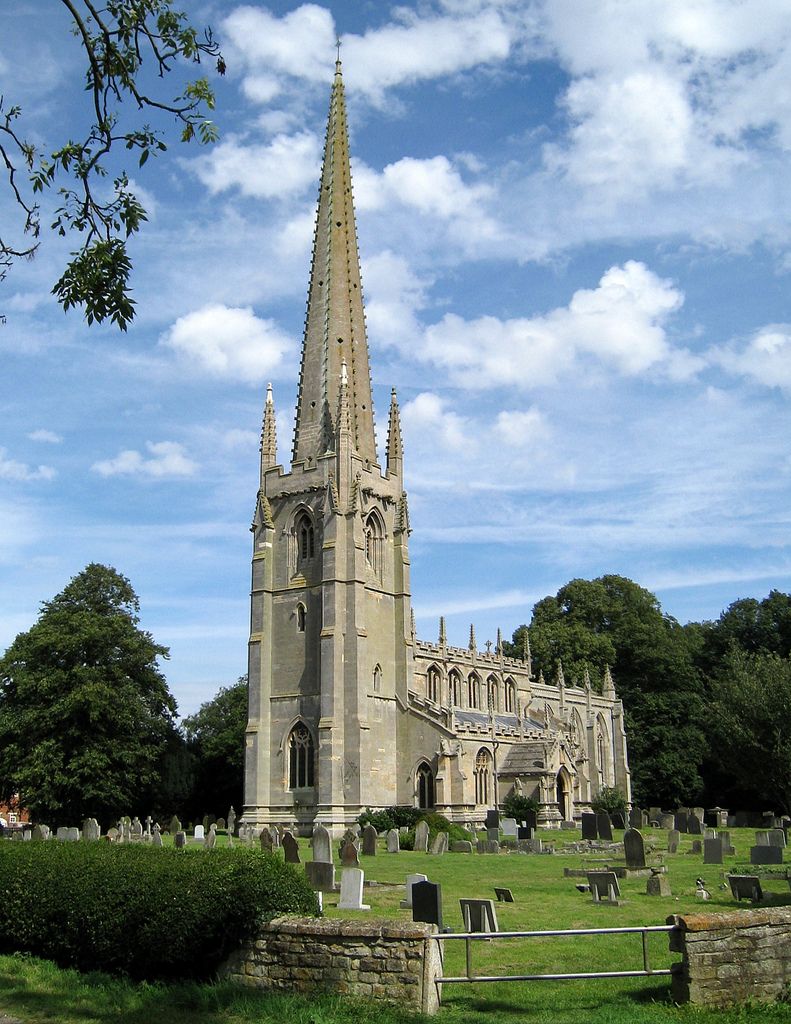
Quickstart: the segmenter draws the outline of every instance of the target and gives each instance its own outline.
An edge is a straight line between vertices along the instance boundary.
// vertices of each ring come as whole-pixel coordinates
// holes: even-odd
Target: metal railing
[[[566,980],[601,978],[658,976],[672,974],[669,968],[652,969],[649,962],[648,933],[662,932],[667,933],[675,931],[676,925],[646,926],[507,932],[478,932],[437,934],[431,937],[438,942],[464,940],[466,948],[466,975],[436,978],[436,984],[501,982],[512,981]],[[472,963],[472,943],[478,941],[518,938],[540,938],[587,935],[626,934],[640,934],[642,943],[643,970],[636,970],[509,975],[474,975]]]

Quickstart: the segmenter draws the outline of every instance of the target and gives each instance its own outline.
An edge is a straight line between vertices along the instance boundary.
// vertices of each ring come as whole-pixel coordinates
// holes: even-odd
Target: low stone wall
[[[685,915],[671,915],[666,923],[677,925],[677,930],[671,933],[670,950],[684,954],[682,961],[673,965],[671,980],[673,998],[677,1002],[687,1002],[720,1007],[749,1001],[775,1001],[791,982],[791,907],[777,907],[722,913],[704,913]]]
[[[305,992],[326,991],[389,1001],[426,1014],[436,1013],[439,1006],[439,994],[435,979],[441,976],[441,960],[438,942],[428,937],[437,932],[434,925],[377,920],[348,920],[282,917],[262,926],[258,934],[230,957],[221,972],[224,977],[250,987]]]

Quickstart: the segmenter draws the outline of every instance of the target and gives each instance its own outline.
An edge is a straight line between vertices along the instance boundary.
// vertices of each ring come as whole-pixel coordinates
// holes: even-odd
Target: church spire
[[[313,460],[328,451],[336,451],[337,413],[339,406],[339,385],[342,363],[346,363],[348,374],[348,403],[353,447],[364,461],[377,463],[371,387],[358,249],[352,193],[345,101],[340,59],[338,59],[332,89],[315,228],[292,457],[294,462]]]
[[[401,432],[399,408],[395,388],[391,392],[391,398],[386,455],[386,467],[388,474],[400,476],[403,465],[403,444]]]
[[[262,476],[266,470],[276,465],[277,455],[276,420],[272,386],[269,382],[267,389],[260,448],[261,454],[261,472]]]

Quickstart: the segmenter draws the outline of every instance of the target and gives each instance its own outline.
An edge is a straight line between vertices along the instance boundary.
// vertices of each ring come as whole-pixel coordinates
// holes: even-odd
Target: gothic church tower
[[[378,464],[359,259],[353,205],[343,80],[338,60],[332,90],[314,237],[291,464],[289,471],[277,465],[274,401],[268,388],[262,432],[260,483],[252,529],[254,539],[249,654],[249,719],[246,737],[245,822],[254,825],[290,820],[305,827],[319,822],[336,831],[353,822],[364,807],[397,804],[397,753],[413,670],[408,544],[409,529],[398,406],[393,393],[390,409],[386,467]]]

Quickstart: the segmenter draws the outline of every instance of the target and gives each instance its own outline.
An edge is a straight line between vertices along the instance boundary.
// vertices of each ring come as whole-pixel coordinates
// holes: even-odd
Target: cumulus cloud
[[[447,401],[438,395],[430,392],[423,392],[407,403],[401,411],[401,418],[405,434],[409,437],[414,437],[417,443],[418,439],[428,440],[433,444],[439,442],[444,449],[458,450],[473,439],[468,434],[463,418],[447,408]]]
[[[174,350],[197,370],[217,377],[238,379],[250,384],[258,384],[279,366],[285,354],[295,346],[292,341],[272,320],[257,318],[250,307],[236,308],[214,303],[180,317],[162,337],[161,344]]]
[[[238,139],[223,141],[187,165],[208,188],[213,195],[237,187],[244,195],[268,199],[297,194],[318,179],[321,156],[319,139],[308,131],[302,131],[292,135],[279,134],[266,144],[246,144]]]
[[[712,361],[734,376],[739,376],[768,387],[777,387],[791,392],[791,327],[787,325],[771,325],[763,328],[744,344],[734,343],[728,346],[711,349],[710,356]]]
[[[543,413],[537,407],[532,407],[526,410],[503,410],[498,413],[493,430],[494,434],[503,444],[513,448],[523,448],[544,440],[549,436],[549,426]]]
[[[62,443],[63,440],[62,436],[48,429],[37,429],[26,436],[31,440],[42,443],[57,444]]]
[[[52,480],[57,472],[51,467],[43,465],[32,467],[8,457],[6,448],[0,448],[0,479],[19,481]]]
[[[377,344],[401,346],[413,342],[420,334],[422,329],[415,315],[426,303],[426,283],[417,277],[404,257],[387,250],[377,254],[365,262],[366,320],[370,336]]]
[[[183,446],[177,442],[164,441],[160,442],[145,442],[149,457],[145,456],[136,450],[123,450],[115,458],[94,463],[90,469],[104,477],[121,476],[135,476],[161,479],[165,478],[193,476],[199,466],[187,456]]]

